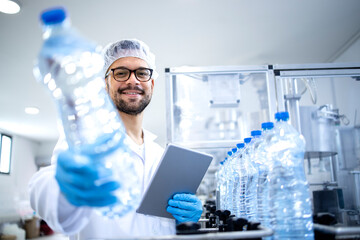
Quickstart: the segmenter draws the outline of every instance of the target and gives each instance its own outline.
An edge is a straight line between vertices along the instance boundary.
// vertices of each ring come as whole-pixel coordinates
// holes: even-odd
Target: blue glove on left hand
[[[184,222],[197,222],[200,218],[203,211],[202,204],[202,203],[195,195],[191,194],[188,194],[183,193],[179,194],[175,194],[172,199],[169,200],[168,203],[167,211],[173,215],[174,217],[179,223]]]
[[[97,184],[99,181],[111,178],[112,174],[111,170],[96,162],[97,160],[90,157],[91,156],[77,154],[70,150],[61,152],[58,156],[56,171],[55,177],[61,191],[67,200],[74,206],[82,206],[101,207],[110,205],[116,203],[117,199],[113,192],[119,188],[120,184],[113,180],[106,181],[101,184]]]

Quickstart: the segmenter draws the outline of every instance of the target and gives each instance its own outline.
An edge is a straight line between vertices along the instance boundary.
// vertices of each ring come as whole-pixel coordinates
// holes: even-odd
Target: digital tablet
[[[168,201],[175,193],[190,193],[195,194],[197,189],[201,182],[213,158],[212,156],[207,154],[184,148],[170,143],[166,148],[164,153],[155,173],[150,182],[149,186],[144,195],[139,207],[136,212],[143,214],[169,218],[174,218],[171,214],[166,211]]]

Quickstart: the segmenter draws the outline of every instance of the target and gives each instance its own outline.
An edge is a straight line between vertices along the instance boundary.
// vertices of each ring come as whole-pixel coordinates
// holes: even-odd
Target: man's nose
[[[138,84],[140,84],[140,81],[136,78],[135,73],[136,72],[131,72],[130,75],[129,79],[125,82],[127,83]]]

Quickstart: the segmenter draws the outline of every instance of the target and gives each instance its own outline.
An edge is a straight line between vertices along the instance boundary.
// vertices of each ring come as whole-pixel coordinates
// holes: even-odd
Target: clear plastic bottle
[[[232,152],[230,150],[227,154],[226,160],[223,165],[223,175],[222,173],[223,179],[222,184],[220,187],[220,209],[223,210],[227,210],[226,194],[227,192],[227,184],[228,180],[227,176],[227,172],[229,168],[229,163],[231,159]]]
[[[220,164],[220,165],[216,173],[215,172],[216,186],[216,208],[221,210],[220,205],[221,191],[224,180],[224,175],[223,177],[224,171],[224,162],[228,159],[226,158],[218,164]]]
[[[269,150],[272,158],[270,166],[269,177],[269,190],[270,202],[271,224],[274,230],[274,239],[314,239],[312,215],[310,195],[309,189],[304,170],[303,163],[305,148],[305,139],[288,123],[289,115],[287,112],[276,113],[275,118],[277,119],[276,126],[276,135],[273,142],[269,145]]]
[[[101,49],[94,43],[81,36],[71,25],[64,8],[59,7],[42,11],[41,18],[43,30],[43,43],[34,68],[34,74],[37,80],[49,90],[58,108],[58,112],[69,148],[78,153],[84,153],[95,156],[109,151],[113,154],[122,154],[122,158],[115,158],[109,155],[92,164],[102,164],[109,168],[113,171],[113,178],[119,182],[121,186],[115,193],[119,201],[115,205],[97,209],[104,215],[110,217],[121,216],[137,207],[140,199],[140,187],[125,140],[125,130],[119,115],[106,91],[102,72],[103,60],[100,53]],[[99,185],[106,183],[106,179],[100,181]]]
[[[250,146],[249,152],[251,161],[258,171],[259,164],[259,161],[257,153],[258,151],[258,149],[263,140],[262,137],[262,131],[260,130],[253,130],[255,131],[251,131],[252,140]]]
[[[266,122],[261,124],[262,130],[262,140],[258,148],[255,152],[255,157],[259,174],[258,181],[257,192],[258,208],[258,219],[261,224],[265,226],[270,226],[269,219],[269,212],[268,207],[269,197],[268,193],[269,187],[268,176],[270,160],[268,156],[268,147],[271,141],[274,137],[274,129],[273,131],[274,124],[271,122]]]
[[[226,210],[228,210],[231,212],[233,212],[233,201],[234,183],[233,173],[234,171],[234,166],[237,153],[237,148],[234,148],[231,150],[232,154],[229,160],[228,167],[226,173],[227,184],[226,199]]]
[[[245,144],[245,148],[243,154],[243,163],[246,169],[247,179],[247,183],[245,197],[245,201],[246,215],[248,220],[251,221],[256,221],[257,219],[257,190],[258,172],[254,164],[251,159],[252,138],[245,138],[244,140]]]
[[[241,143],[237,144],[238,151],[236,152],[238,153],[235,159],[235,162],[233,172],[234,191],[233,192],[233,212],[237,218],[238,217],[246,218],[245,197],[247,182],[247,174],[245,166],[243,162],[243,158],[242,157],[245,145],[244,143]]]

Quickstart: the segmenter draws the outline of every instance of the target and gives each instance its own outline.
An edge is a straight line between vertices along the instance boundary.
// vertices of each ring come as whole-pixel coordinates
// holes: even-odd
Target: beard
[[[137,115],[143,112],[143,110],[147,107],[151,100],[152,95],[152,91],[147,93],[142,89],[136,86],[134,87],[130,87],[119,89],[115,92],[113,100],[115,105],[118,110],[127,114],[132,115]],[[143,97],[139,102],[135,100],[130,100],[130,102],[127,102],[123,100],[120,96],[124,90],[136,90],[140,91],[143,96]]]

